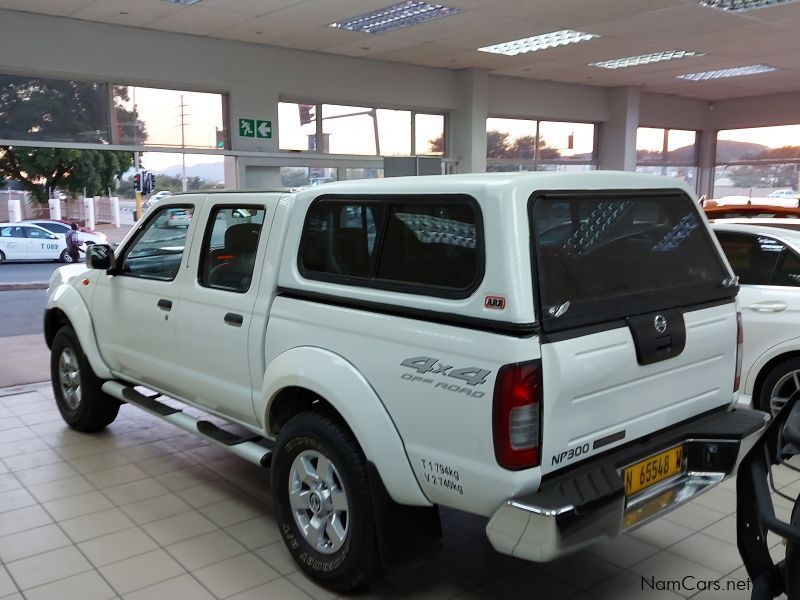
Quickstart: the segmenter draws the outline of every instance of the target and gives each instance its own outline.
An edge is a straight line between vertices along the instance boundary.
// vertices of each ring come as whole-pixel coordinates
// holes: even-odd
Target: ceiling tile
[[[251,14],[228,10],[224,10],[193,5],[192,6],[180,7],[178,11],[150,23],[147,27],[186,34],[207,35],[253,18]]]
[[[202,6],[208,8],[229,9],[241,12],[247,12],[256,15],[261,15],[273,12],[293,5],[299,4],[305,0],[202,0]]]
[[[333,22],[347,20],[355,16],[387,7],[395,3],[391,0],[305,0],[305,1],[274,12],[274,17],[318,25],[327,25]]]
[[[418,45],[416,41],[390,37],[386,35],[382,35],[341,45],[326,48],[326,52],[352,56],[367,57],[381,53],[391,51],[407,48]]]
[[[0,9],[5,9],[23,11],[51,15],[66,16],[92,3],[92,0],[0,0]]]
[[[182,9],[179,5],[165,2],[161,0],[96,0],[91,4],[71,14],[73,18],[131,26],[142,26],[159,18],[167,16]]]
[[[263,44],[275,44],[278,40],[297,35],[303,34],[309,30],[309,25],[275,18],[271,15],[255,17],[212,33],[214,37]]]
[[[304,31],[281,38],[276,41],[277,45],[290,48],[305,50],[323,50],[330,47],[335,47],[356,42],[364,42],[365,46],[371,40],[373,36],[364,33],[345,30],[334,29],[326,26],[319,26],[315,27],[307,27]]]

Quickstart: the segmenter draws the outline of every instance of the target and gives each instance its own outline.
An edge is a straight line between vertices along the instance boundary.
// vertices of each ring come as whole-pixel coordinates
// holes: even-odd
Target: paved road
[[[64,264],[57,262],[9,262],[0,264],[0,283],[21,282],[38,282],[42,281],[47,282],[54,271]]]
[[[0,291],[0,337],[42,333],[43,329],[43,313],[46,301],[46,290],[28,290]]]

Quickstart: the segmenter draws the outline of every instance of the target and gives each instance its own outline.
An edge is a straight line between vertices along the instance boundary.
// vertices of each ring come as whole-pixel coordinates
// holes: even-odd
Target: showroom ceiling
[[[742,12],[724,11],[701,5],[698,0],[436,0],[459,11],[424,23],[377,34],[358,32],[329,26],[393,4],[392,0],[199,0],[190,6],[172,0],[0,0],[0,8],[312,51],[455,69],[474,67],[499,75],[606,86],[639,85],[643,90],[711,100],[800,90],[800,2],[787,2]],[[502,43],[565,30],[582,34],[582,41],[510,56],[477,50]],[[677,76],[759,65],[775,68],[754,74],[716,79]],[[634,57],[635,66],[612,69],[589,65]],[[665,52],[679,51],[673,59],[653,62]]]

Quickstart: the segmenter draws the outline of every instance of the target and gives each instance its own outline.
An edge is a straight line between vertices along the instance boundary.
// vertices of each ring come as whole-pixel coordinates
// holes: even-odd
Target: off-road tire
[[[55,335],[51,348],[51,380],[57,406],[64,420],[71,428],[83,432],[92,432],[101,430],[114,421],[119,411],[120,402],[102,391],[102,382],[96,375],[83,351],[75,333],[70,326],[63,326]],[[75,368],[79,381],[74,390],[65,390],[66,381],[69,377],[63,377],[64,366],[61,362],[62,358]]]
[[[788,600],[800,600],[800,544],[794,543],[790,541],[787,546],[785,563],[786,583],[785,581]],[[798,496],[792,514],[792,518],[791,522],[795,529],[800,532],[800,496]]]
[[[772,392],[781,379],[795,371],[800,372],[800,358],[791,358],[777,364],[766,376],[763,382],[758,398],[754,399],[754,407],[767,413],[772,414],[770,403]]]
[[[277,438],[271,469],[271,484],[274,513],[284,541],[294,559],[307,575],[323,586],[338,592],[352,591],[367,586],[380,572],[380,564],[375,522],[368,480],[366,460],[358,443],[347,427],[326,415],[308,412],[294,416],[284,427]],[[307,539],[298,526],[293,509],[290,504],[289,483],[292,466],[298,456],[305,452],[318,453],[327,458],[337,471],[346,495],[348,509],[347,516],[348,529],[342,546],[334,553],[320,553]]]

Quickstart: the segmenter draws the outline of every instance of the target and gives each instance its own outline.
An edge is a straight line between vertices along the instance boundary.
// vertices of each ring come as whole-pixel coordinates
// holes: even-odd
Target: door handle
[[[225,315],[224,320],[227,324],[234,326],[241,327],[243,323],[243,316],[239,314],[229,312]]]
[[[752,304],[747,307],[749,309],[758,312],[780,312],[786,310],[788,306],[785,302],[779,301],[766,301]]]
[[[166,311],[170,311],[172,307],[172,302],[171,300],[163,299],[159,299],[157,303],[157,306],[161,309],[165,310]]]

